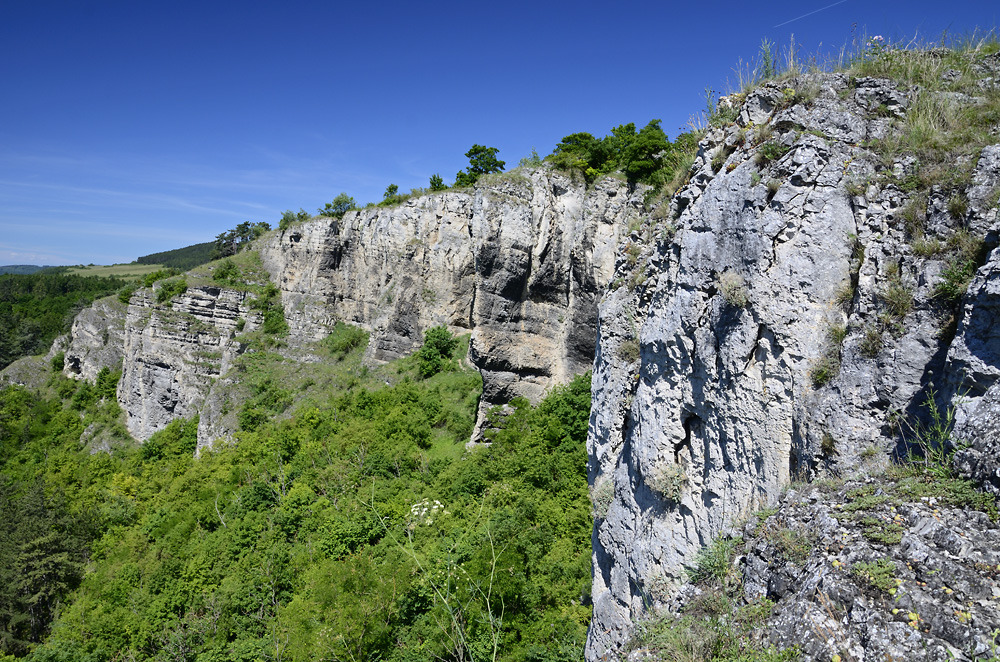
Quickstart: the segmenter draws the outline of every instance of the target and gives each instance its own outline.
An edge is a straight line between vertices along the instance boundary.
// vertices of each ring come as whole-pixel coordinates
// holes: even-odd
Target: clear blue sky
[[[787,49],[793,35],[802,56],[836,52],[859,32],[903,41],[918,33],[928,39],[999,25],[997,1],[776,1],[768,3],[509,0],[505,2],[277,2],[189,0],[0,0],[0,264],[107,264],[205,241],[244,220],[276,222],[285,208],[314,210],[343,190],[362,202],[379,200],[390,182],[405,190],[426,185],[430,174],[439,173],[449,182],[468,163],[463,155],[474,142],[497,147],[510,169],[534,147],[544,157],[563,136],[580,130],[603,136],[616,124],[660,118],[671,139],[704,107],[704,88],[724,91],[739,60],[753,60],[764,37]]]

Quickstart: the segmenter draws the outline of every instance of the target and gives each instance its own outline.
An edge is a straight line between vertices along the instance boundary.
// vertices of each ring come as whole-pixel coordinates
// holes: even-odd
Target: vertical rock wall
[[[290,330],[288,344],[300,349],[326,336],[339,319],[372,332],[366,360],[389,361],[417,350],[427,329],[443,324],[456,333],[472,333],[469,359],[485,378],[479,416],[480,426],[489,407],[522,395],[536,401],[545,390],[591,368],[596,337],[597,301],[613,273],[618,234],[643,214],[641,195],[616,178],[606,178],[592,187],[545,168],[486,177],[472,190],[434,193],[387,208],[375,207],[347,213],[343,219],[317,218],[264,238],[258,252],[277,286]],[[124,329],[124,370],[118,393],[133,435],[143,440],[175,418],[200,414],[199,445],[204,445],[228,432],[208,394],[243,347],[234,339],[236,319],[243,316],[250,331],[257,322],[238,292],[216,287],[195,287],[168,305],[155,303],[148,290],[133,296]]]
[[[615,655],[645,613],[667,602],[702,547],[775,499],[791,480],[855,465],[864,452],[892,450],[899,418],[911,415],[924,400],[934,376],[944,371],[943,314],[932,292],[948,256],[915,252],[903,216],[920,200],[893,184],[917,166],[903,157],[886,172],[877,156],[861,145],[885,136],[894,117],[902,117],[913,93],[885,81],[819,74],[761,87],[747,98],[733,98],[739,119],[727,129],[711,129],[702,144],[688,185],[672,200],[669,218],[630,235],[620,246],[616,284],[601,303],[588,452],[597,518],[594,531],[594,614],[586,654],[591,661]],[[943,242],[966,227],[989,223],[996,213],[973,201],[966,219],[940,213],[942,192],[927,200],[927,233]],[[903,290],[913,299],[894,313],[888,300]],[[993,167],[983,157],[979,170]]]

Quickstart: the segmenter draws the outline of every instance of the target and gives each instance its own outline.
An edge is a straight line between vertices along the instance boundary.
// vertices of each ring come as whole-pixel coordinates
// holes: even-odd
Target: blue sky
[[[474,142],[497,147],[510,169],[534,147],[544,157],[563,136],[580,130],[603,136],[615,125],[659,118],[671,139],[705,106],[705,87],[724,92],[740,60],[753,60],[764,37],[787,49],[793,36],[800,56],[835,53],[859,33],[906,41],[916,33],[928,39],[998,26],[998,3],[982,1],[699,2],[468,2],[285,2],[155,0],[91,1],[3,0],[0,4],[0,264],[108,264],[205,241],[245,220],[276,222],[284,209],[314,211],[343,190],[362,202],[377,201],[390,182],[407,191],[439,172],[449,183],[468,162],[463,155]]]

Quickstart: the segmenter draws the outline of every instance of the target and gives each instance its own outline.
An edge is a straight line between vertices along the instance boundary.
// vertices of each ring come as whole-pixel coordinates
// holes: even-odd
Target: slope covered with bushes
[[[587,497],[585,440],[590,401],[588,376],[555,390],[536,408],[521,399],[497,417],[489,445],[465,452],[469,424],[481,386],[478,374],[450,364],[423,380],[415,356],[370,372],[356,361],[364,343],[351,342],[334,352],[353,384],[298,409],[280,423],[264,419],[237,434],[236,444],[194,457],[197,420],[177,420],[142,446],[91,455],[81,451],[77,439],[98,416],[114,420],[120,415],[112,386],[101,390],[54,375],[43,398],[13,386],[0,392],[0,423],[4,442],[0,504],[15,526],[0,542],[0,554],[22,579],[6,584],[0,600],[0,651],[37,660],[482,659],[547,660],[578,659],[588,624],[589,534],[592,522]]]

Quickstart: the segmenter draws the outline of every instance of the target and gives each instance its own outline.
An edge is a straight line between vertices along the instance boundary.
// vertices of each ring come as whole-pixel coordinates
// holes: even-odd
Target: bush
[[[423,345],[417,353],[418,371],[423,378],[430,377],[449,368],[453,353],[458,346],[459,341],[449,332],[445,326],[438,326],[430,329],[425,333]]]
[[[221,283],[233,285],[241,284],[243,279],[241,270],[230,258],[226,258],[214,271],[212,277],[214,281]]]
[[[442,177],[438,174],[435,174],[430,177],[429,182],[429,186],[431,191],[442,191],[447,189]]]
[[[356,209],[357,205],[355,199],[342,192],[336,196],[332,202],[326,203],[324,207],[317,210],[320,216],[336,218],[342,218],[348,211]]]
[[[719,275],[719,290],[727,304],[735,308],[743,308],[747,306],[748,302],[748,296],[745,282],[742,276],[735,272],[728,271]]]
[[[323,343],[330,353],[342,359],[355,348],[365,346],[369,338],[369,334],[361,328],[338,321],[333,330]]]
[[[164,303],[186,292],[187,288],[187,281],[183,278],[164,282],[157,293],[157,303]]]

